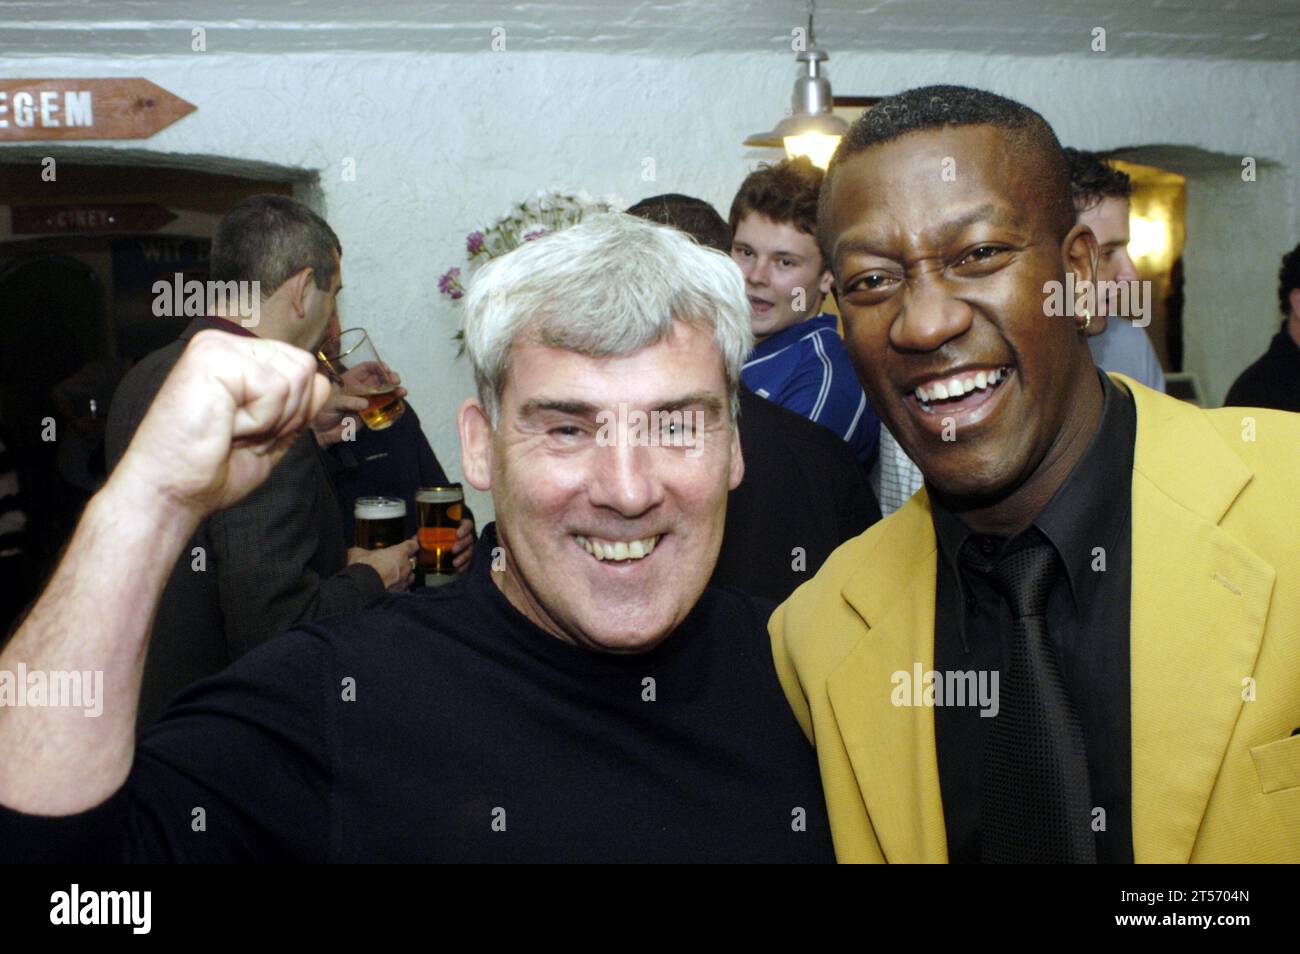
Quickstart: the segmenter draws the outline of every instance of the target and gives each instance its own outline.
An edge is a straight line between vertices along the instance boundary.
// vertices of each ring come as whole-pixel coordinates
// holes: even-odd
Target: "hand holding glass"
[[[363,421],[371,430],[382,430],[392,425],[404,413],[404,403],[397,393],[396,378],[380,359],[366,331],[360,327],[341,331],[337,337],[327,338],[318,352],[330,375],[347,394],[367,398],[367,408],[360,413]]]

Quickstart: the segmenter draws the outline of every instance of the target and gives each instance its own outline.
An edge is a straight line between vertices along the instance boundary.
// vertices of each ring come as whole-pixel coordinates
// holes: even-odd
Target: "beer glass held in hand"
[[[406,503],[403,499],[390,497],[358,497],[355,502],[354,510],[355,532],[355,546],[370,550],[401,544],[406,538],[405,523]]]
[[[463,487],[458,483],[445,486],[419,488],[416,492],[419,552],[418,564],[425,586],[436,586],[455,578],[457,571],[453,564],[453,551],[463,511]]]
[[[367,398],[367,408],[360,413],[363,421],[371,430],[381,430],[390,426],[404,413],[404,403],[398,395],[396,382],[380,359],[366,330],[352,327],[325,339],[318,353],[332,377],[347,394]]]

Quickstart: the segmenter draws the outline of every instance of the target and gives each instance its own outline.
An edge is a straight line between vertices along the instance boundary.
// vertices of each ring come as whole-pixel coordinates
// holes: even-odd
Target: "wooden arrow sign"
[[[25,141],[102,139],[145,139],[194,111],[195,106],[143,78],[0,79],[0,142]]]
[[[75,233],[102,232],[138,232],[153,231],[175,220],[178,216],[156,204],[132,204],[128,205],[63,205],[11,206],[11,231],[16,234]]]

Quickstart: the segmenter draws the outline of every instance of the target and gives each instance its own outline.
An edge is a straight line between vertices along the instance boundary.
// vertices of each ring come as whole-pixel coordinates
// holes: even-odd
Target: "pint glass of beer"
[[[446,486],[418,488],[415,497],[418,517],[419,567],[424,576],[424,586],[434,586],[452,580],[457,572],[453,564],[453,549],[462,517],[463,487],[459,483]]]
[[[405,527],[406,503],[402,498],[384,497],[358,497],[355,503],[354,511],[355,531],[355,546],[371,550],[399,544],[406,538]]]
[[[347,394],[366,398],[369,406],[361,412],[362,421],[372,430],[381,430],[390,426],[404,413],[404,402],[395,394],[396,386],[392,383],[366,331],[360,327],[341,331],[337,337],[327,338],[318,353],[331,375]]]

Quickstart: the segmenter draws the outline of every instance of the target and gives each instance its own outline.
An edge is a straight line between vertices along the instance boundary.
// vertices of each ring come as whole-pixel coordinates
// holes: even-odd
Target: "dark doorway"
[[[92,357],[105,351],[105,305],[102,285],[92,269],[80,261],[58,254],[35,254],[8,262],[0,273],[0,419],[11,466],[16,474],[25,522],[21,545],[23,562],[10,561],[19,578],[6,580],[6,588],[28,591],[54,559],[89,494],[94,467],[102,474],[102,418],[112,386],[92,411],[89,396],[84,406],[59,408],[63,396],[69,396]],[[5,603],[19,598],[12,593]]]
[[[60,157],[55,181],[44,180],[39,160],[0,163],[0,409],[0,568],[4,593],[0,601],[0,644],[47,577],[88,499],[105,480],[104,433],[113,393],[129,367],[142,356],[173,341],[189,320],[155,313],[153,287],[156,280],[206,279],[211,239],[222,214],[245,197],[264,192],[289,195],[311,188],[311,179],[293,171],[256,168],[247,176],[183,168],[99,163],[83,152]],[[223,160],[192,160],[229,168]]]

